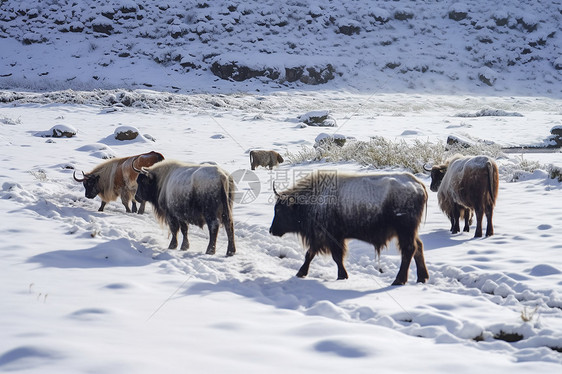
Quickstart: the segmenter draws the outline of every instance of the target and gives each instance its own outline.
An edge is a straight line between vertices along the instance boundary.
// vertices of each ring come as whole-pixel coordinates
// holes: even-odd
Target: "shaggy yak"
[[[254,150],[250,152],[250,158],[251,170],[256,170],[254,169],[258,166],[268,167],[270,170],[275,166],[276,166],[280,163],[284,162],[284,160],[280,154],[275,151],[258,150]]]
[[[138,172],[133,169],[132,163],[135,159],[137,167],[148,167],[164,159],[163,154],[152,151],[150,152],[134,156],[111,159],[100,164],[94,168],[91,172],[87,173],[82,172],[84,178],[78,179],[74,171],[73,176],[76,181],[83,183],[85,190],[85,197],[92,199],[99,195],[102,201],[98,211],[103,211],[105,206],[108,202],[116,200],[120,196],[123,204],[127,212],[137,212],[136,202],[133,198],[136,192]],[[138,214],[143,214],[145,209],[145,203],[141,202]],[[132,211],[128,206],[132,200]]]
[[[178,244],[177,235],[180,228],[183,235],[183,241],[180,248],[185,251],[189,248],[188,233],[188,224],[193,224],[202,228],[206,223],[208,227],[210,237],[206,253],[214,254],[216,250],[216,242],[220,223],[224,225],[228,239],[227,256],[235,255],[234,228],[232,211],[235,186],[233,178],[218,166],[210,164],[189,164],[176,161],[164,161],[149,168],[136,169],[139,173],[137,180],[138,188],[135,197],[137,201],[150,202],[153,206],[155,214],[159,221],[168,225],[173,236],[168,249],[176,249]]]
[[[281,193],[274,191],[277,197],[270,233],[276,236],[282,236],[286,233],[297,233],[308,247],[304,263],[296,275],[304,278],[308,273],[310,263],[318,253],[331,254],[338,267],[338,279],[347,279],[348,275],[343,263],[347,250],[346,239],[357,239],[373,244],[377,253],[393,238],[397,238],[401,257],[401,265],[393,285],[402,285],[407,282],[409,266],[413,256],[417,269],[417,282],[426,282],[429,277],[424,258],[422,241],[418,238],[418,230],[427,202],[427,192],[424,184],[410,173],[383,173],[353,174],[324,171],[318,171],[302,179],[292,188]]]
[[[499,180],[498,168],[494,160],[486,156],[462,156],[456,155],[441,165],[434,166],[430,169],[424,168],[431,173],[431,191],[437,192],[439,207],[448,217],[451,223],[451,230],[453,234],[460,232],[460,218],[464,216],[465,224],[463,230],[468,233],[473,210],[476,214],[477,225],[474,237],[482,237],[482,222],[484,213],[487,219],[486,237],[494,234],[492,219],[494,207],[497,199]]]

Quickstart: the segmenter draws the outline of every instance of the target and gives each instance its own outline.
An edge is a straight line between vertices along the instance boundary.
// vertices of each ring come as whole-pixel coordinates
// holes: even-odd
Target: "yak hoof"
[[[212,248],[208,248],[206,252],[207,255],[214,255],[216,251],[216,249]]]
[[[338,276],[337,280],[341,280],[348,279],[348,274],[346,273],[342,273],[344,274],[338,274]]]
[[[307,275],[308,274],[300,271],[295,275],[300,278],[305,278]]]
[[[391,284],[394,286],[404,285],[407,282],[403,281],[399,280],[400,279],[395,279],[395,281]]]
[[[231,250],[227,251],[226,255],[227,257],[234,256],[234,254],[237,252],[234,250]]]

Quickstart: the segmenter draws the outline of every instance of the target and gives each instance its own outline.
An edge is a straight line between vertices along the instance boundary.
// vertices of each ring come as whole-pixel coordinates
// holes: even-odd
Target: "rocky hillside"
[[[504,1],[468,0],[463,2],[439,1],[326,1],[304,0],[276,1],[268,0],[257,2],[233,0],[224,1],[54,0],[0,0],[0,85],[0,89],[42,89],[145,88],[184,92],[216,90],[240,91],[272,88],[321,86],[331,89],[345,88],[381,92],[404,91],[495,94],[499,93],[562,96],[562,6],[560,1]]]

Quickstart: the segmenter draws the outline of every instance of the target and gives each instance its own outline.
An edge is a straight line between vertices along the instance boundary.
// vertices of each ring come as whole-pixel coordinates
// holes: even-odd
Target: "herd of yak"
[[[338,279],[349,278],[343,263],[347,249],[346,239],[358,239],[372,244],[379,255],[381,250],[391,239],[396,238],[401,255],[401,265],[393,285],[404,285],[407,281],[409,267],[413,257],[416,265],[418,282],[426,282],[429,278],[423,254],[423,244],[418,235],[418,229],[427,204],[428,195],[425,185],[411,173],[403,172],[367,173],[348,173],[332,171],[317,171],[300,180],[291,188],[280,193],[273,189],[277,198],[274,210],[274,216],[269,233],[279,237],[287,233],[298,233],[308,247],[304,263],[297,273],[298,277],[306,277],[310,263],[317,254],[330,254],[338,266]],[[84,184],[86,197],[91,199],[99,196],[102,201],[99,211],[103,211],[106,204],[120,197],[127,212],[137,212],[136,202],[140,204],[138,212],[143,214],[147,200],[152,205],[155,216],[163,224],[168,225],[172,236],[169,249],[178,248],[177,234],[180,229],[183,236],[180,250],[189,249],[188,225],[207,226],[210,237],[206,253],[214,255],[219,227],[223,225],[228,237],[227,256],[235,255],[234,225],[232,210],[236,186],[231,175],[214,163],[196,164],[167,160],[159,153],[153,151],[145,154],[108,160],[80,178],[73,174],[74,179]],[[483,214],[487,219],[486,236],[493,235],[492,217],[498,190],[499,177],[496,163],[487,156],[455,156],[441,165],[425,168],[431,175],[431,191],[437,192],[439,207],[451,221],[451,233],[460,232],[460,219],[464,218],[463,231],[468,232],[474,213],[477,223],[474,237],[481,237]],[[272,168],[284,160],[276,151],[254,150],[250,154],[251,169],[261,166]]]

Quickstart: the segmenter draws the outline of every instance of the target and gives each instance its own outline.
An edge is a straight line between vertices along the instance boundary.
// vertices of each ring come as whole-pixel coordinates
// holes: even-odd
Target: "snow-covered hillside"
[[[169,1],[102,0],[82,1],[60,0],[2,0],[0,6],[0,88],[33,90],[115,88],[149,88],[174,92],[215,91],[219,92],[254,91],[258,82],[260,91],[290,87],[322,86],[382,93],[412,91],[422,92],[495,94],[499,93],[562,97],[562,4],[558,1],[434,1],[326,1],[306,0],[249,2],[236,0],[204,1],[185,0]]]

